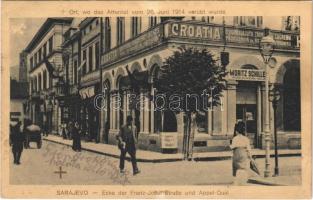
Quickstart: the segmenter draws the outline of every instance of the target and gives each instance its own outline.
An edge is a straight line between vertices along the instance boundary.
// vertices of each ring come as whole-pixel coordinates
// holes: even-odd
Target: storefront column
[[[257,140],[257,147],[260,147],[261,143],[259,142],[261,138],[262,128],[262,102],[261,89],[261,85],[258,85],[257,88],[257,137],[258,135]]]
[[[114,106],[115,102],[114,95],[113,91],[110,95],[110,100],[111,104],[110,108],[111,106],[111,110],[110,115],[111,115],[110,119],[111,117],[110,124],[111,122],[110,127],[110,128],[114,130],[115,128],[115,119],[116,121],[115,116],[115,108],[114,110],[115,104]]]
[[[120,103],[119,99],[120,101],[119,96],[120,95],[117,91],[115,97],[115,111],[114,111],[116,115],[115,117],[116,119],[116,124],[115,129],[119,130],[120,126],[120,108],[121,110],[120,105],[121,101]]]
[[[122,107],[123,111],[123,124],[126,124],[126,120],[128,113],[128,99],[127,90],[124,90],[123,93],[123,109]]]
[[[234,126],[236,122],[236,89],[237,81],[232,80],[228,80],[230,81],[227,81],[227,131],[228,135],[233,135],[234,127]]]
[[[149,112],[149,104],[150,100],[149,102],[148,92],[146,91],[145,91],[144,95],[143,99],[144,97],[144,127],[143,131],[146,133],[149,133],[149,119],[150,121]]]
[[[140,92],[140,131],[143,132],[144,128],[144,92],[142,89]]]
[[[150,106],[150,122],[151,126],[150,129],[150,133],[154,133],[154,101],[151,101]],[[151,92],[151,96],[154,97],[154,92],[155,92],[153,87],[152,86]]]

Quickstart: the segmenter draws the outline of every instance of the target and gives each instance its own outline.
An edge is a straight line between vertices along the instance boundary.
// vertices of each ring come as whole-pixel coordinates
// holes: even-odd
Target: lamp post
[[[260,50],[261,55],[265,64],[266,71],[265,74],[266,74],[265,87],[265,126],[264,130],[265,134],[265,148],[266,146],[265,153],[266,154],[265,161],[265,166],[264,177],[269,177],[270,171],[270,162],[269,164],[270,156],[270,139],[271,141],[270,132],[269,111],[269,104],[268,100],[269,86],[268,87],[269,81],[268,64],[270,59],[272,56],[274,49],[274,45],[275,41],[274,40],[269,34],[269,30],[267,27],[265,30],[265,36],[261,39],[259,48]]]
[[[276,87],[274,87],[270,92],[269,97],[269,101],[272,102],[273,109],[274,113],[274,134],[275,156],[275,165],[274,176],[278,176],[279,174],[278,161],[278,157],[277,140],[277,125],[276,121],[277,117],[276,113],[277,109],[277,104],[280,99],[280,90]]]

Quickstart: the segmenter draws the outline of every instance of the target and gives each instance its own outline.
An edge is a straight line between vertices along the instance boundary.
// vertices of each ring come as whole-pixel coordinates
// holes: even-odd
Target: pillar
[[[154,133],[154,101],[151,101],[150,106],[150,122],[151,126],[150,129],[150,133]],[[154,97],[155,93],[155,91],[153,87],[152,86],[151,92],[151,96]]]
[[[145,90],[143,98],[144,102],[143,101],[144,105],[144,112],[143,110],[144,116],[144,127],[143,132],[148,133],[149,133],[149,119],[150,121],[149,112],[150,108],[149,107],[150,102],[148,96],[148,92],[146,91]]]
[[[234,130],[234,126],[236,122],[236,89],[237,81],[231,80],[230,79],[227,83],[227,132],[229,135],[233,135]]]

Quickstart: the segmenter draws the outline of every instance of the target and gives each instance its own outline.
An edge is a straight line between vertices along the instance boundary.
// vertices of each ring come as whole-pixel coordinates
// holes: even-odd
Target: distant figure
[[[73,122],[71,120],[68,124],[68,132],[67,137],[68,139],[72,139],[72,133],[74,126]]]
[[[79,126],[78,122],[75,122],[74,126],[72,130],[72,135],[73,143],[72,148],[75,152],[76,151],[80,152],[81,150],[81,138]]]
[[[126,153],[127,153],[131,156],[131,160],[133,169],[133,175],[140,173],[137,166],[136,155],[136,148],[135,144],[137,143],[136,132],[136,127],[131,124],[133,120],[131,116],[127,116],[126,125],[122,126],[119,133],[117,137],[118,142],[118,146],[121,151],[120,158],[120,172],[124,174],[124,165]]]
[[[11,123],[10,128],[10,143],[12,146],[12,151],[14,159],[14,164],[18,164],[17,165],[21,164],[20,161],[21,156],[23,149],[23,144],[25,140],[25,137],[22,131],[20,130],[21,126],[21,122],[19,121],[15,123]]]
[[[249,138],[244,135],[245,133],[245,126],[244,122],[238,122],[235,127],[235,131],[236,135],[233,139],[231,144],[230,147],[233,151],[233,163],[232,161],[233,167],[233,175],[235,178],[235,184],[238,185],[243,185],[247,182],[248,176],[248,171],[250,168],[250,150],[251,150]]]

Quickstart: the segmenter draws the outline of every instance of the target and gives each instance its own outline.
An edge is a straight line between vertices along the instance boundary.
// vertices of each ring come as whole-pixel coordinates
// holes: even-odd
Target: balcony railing
[[[111,64],[121,59],[125,59],[129,56],[134,55],[140,52],[167,42],[177,42],[207,44],[221,46],[237,46],[243,48],[258,48],[260,40],[264,35],[264,29],[248,27],[231,26],[227,25],[206,23],[205,22],[185,21],[166,21],[142,33],[135,37],[128,40],[121,45],[118,46],[103,54],[101,58],[101,65],[104,66]],[[271,30],[270,33],[274,38],[276,42],[275,49],[280,50],[288,50],[299,51],[300,45],[300,33],[295,31],[285,31]]]

